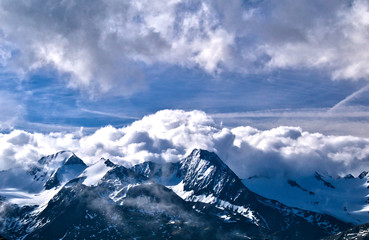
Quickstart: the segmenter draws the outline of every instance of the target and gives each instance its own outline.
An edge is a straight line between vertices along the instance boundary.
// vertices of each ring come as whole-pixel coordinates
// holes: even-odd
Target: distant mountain
[[[369,239],[369,223],[361,225],[357,226],[356,226],[350,229],[331,236],[329,236],[321,240],[365,240]]]
[[[333,177],[326,174],[315,172],[315,174],[304,176],[257,176],[242,180],[243,183],[251,190],[267,198],[276,200],[286,205],[331,215],[346,222],[350,222],[356,224],[363,224],[369,222],[369,173],[365,171],[356,177],[350,174],[343,177]]]
[[[194,149],[191,154],[179,162],[162,164],[147,162],[128,168],[115,164],[108,160],[102,159],[89,167],[71,152],[62,152],[42,158],[28,170],[16,169],[0,172],[1,185],[0,194],[0,234],[10,239],[170,239],[317,239],[344,231],[354,226],[328,215],[287,206],[277,201],[265,198],[248,189],[230,168],[214,153],[198,149]],[[22,176],[23,184],[10,181],[12,177]],[[24,181],[28,181],[24,188]]]

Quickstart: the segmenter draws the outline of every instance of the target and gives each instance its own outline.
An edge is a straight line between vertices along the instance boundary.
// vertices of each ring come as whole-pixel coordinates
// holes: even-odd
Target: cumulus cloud
[[[143,67],[158,63],[191,67],[198,67],[211,74],[224,71],[234,71],[248,73],[271,71],[278,69],[300,68],[319,69],[331,74],[333,79],[367,79],[369,72],[366,65],[369,59],[369,53],[365,50],[369,41],[369,34],[367,30],[369,23],[369,3],[364,0],[355,0],[351,1],[339,0],[318,1],[305,0],[297,2],[292,0],[270,1],[206,1],[175,0],[155,1],[140,0],[134,1],[102,0],[84,1],[47,1],[36,0],[32,1],[0,1],[0,60],[10,68],[22,75],[44,67],[54,67],[67,79],[69,86],[82,89],[92,93],[109,93],[129,95],[146,87]]]
[[[298,68],[302,67],[327,69],[331,74],[334,79],[367,79],[368,75],[368,71],[365,65],[369,57],[368,53],[364,50],[369,40],[369,35],[366,30],[369,25],[369,5],[367,1],[360,0],[350,1],[307,1],[297,2],[287,0],[279,2],[272,6],[268,21],[271,23],[268,31],[265,32],[267,39],[260,47],[260,52],[267,55],[270,59],[265,66],[272,69],[293,67]],[[264,18],[260,21],[256,21],[257,25],[263,23]]]
[[[259,130],[253,127],[245,126],[230,128],[223,127],[202,111],[163,110],[135,122],[128,126],[121,128],[115,128],[111,126],[104,127],[91,134],[84,134],[80,132],[66,134],[60,133],[41,134],[15,130],[9,133],[0,135],[0,168],[5,169],[17,165],[26,166],[38,160],[41,156],[54,153],[60,150],[72,150],[87,163],[91,164],[103,157],[124,165],[129,166],[145,161],[166,162],[176,162],[191,152],[193,148],[201,148],[216,152],[241,178],[257,175],[282,174],[307,174],[318,171],[334,175],[350,173],[356,174],[369,168],[369,139],[350,136],[329,136],[318,133],[307,132],[298,127],[291,127],[283,126],[267,130]]]
[[[209,2],[200,2],[168,0],[155,2],[143,0],[135,1],[101,0],[87,1],[50,1],[46,4],[38,0],[31,3],[26,1],[9,2],[5,1],[0,2],[0,28],[5,38],[15,43],[14,55],[13,60],[16,69],[22,74],[47,66],[53,67],[69,77],[69,85],[87,90],[91,92],[112,92],[119,94],[128,95],[144,86],[144,76],[140,64],[166,63],[180,65],[199,66],[209,72],[215,71],[220,63],[225,61],[228,49],[233,42],[233,36],[223,28]]]

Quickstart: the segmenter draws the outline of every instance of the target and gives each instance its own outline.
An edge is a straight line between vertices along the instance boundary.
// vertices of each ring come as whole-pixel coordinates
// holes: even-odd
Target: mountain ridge
[[[177,239],[186,239],[185,235],[210,239],[243,239],[249,237],[256,239],[272,238],[277,239],[293,239],[296,234],[302,239],[316,239],[348,229],[351,225],[327,215],[290,207],[276,201],[259,196],[246,187],[235,173],[214,153],[195,148],[190,154],[179,162],[162,164],[147,162],[128,168],[114,163],[107,159],[102,159],[93,165],[85,167],[84,162],[72,153],[61,167],[54,169],[50,179],[63,167],[81,167],[78,176],[69,175],[62,181],[48,189],[44,188],[38,195],[45,195],[45,201],[37,205],[18,205],[10,202],[18,202],[11,198],[1,200],[0,204],[9,208],[1,220],[2,234],[10,239],[21,237],[25,239],[48,239],[61,238],[66,239],[102,237],[108,232],[111,239],[142,237],[149,239],[166,239],[170,237]],[[44,164],[51,164],[50,159],[56,159],[69,153],[63,152],[58,154],[50,155],[43,159]],[[55,229],[58,224],[63,224],[63,230]],[[118,224],[115,219],[126,219]],[[200,219],[197,225],[193,223],[194,219]],[[153,222],[142,223],[146,218]],[[66,164],[72,156],[72,162]],[[45,176],[41,182],[47,181]],[[207,234],[213,238],[206,238]],[[34,197],[38,194],[29,196]]]

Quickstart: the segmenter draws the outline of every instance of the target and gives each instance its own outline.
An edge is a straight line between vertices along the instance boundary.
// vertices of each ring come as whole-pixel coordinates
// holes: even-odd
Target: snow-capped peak
[[[222,161],[215,153],[199,149],[194,149],[191,154],[180,162],[179,175],[182,179],[182,180],[177,187],[171,187],[177,194],[185,196],[187,200],[195,199],[199,196],[211,196],[215,199],[230,201],[233,203],[237,204],[240,196],[246,197],[248,195],[249,191],[242,183],[235,173],[226,165]],[[191,195],[187,194],[191,192]]]
[[[106,173],[112,169],[117,166],[117,165],[110,161],[109,159],[101,158],[99,161],[85,169],[85,171],[80,175],[86,179],[83,182],[84,185],[89,186],[96,185],[106,174]]]
[[[51,169],[49,170],[54,170],[64,165],[73,165],[77,164],[85,166],[87,165],[71,151],[61,151],[54,154],[42,157],[38,162],[38,163],[41,167]]]
[[[320,214],[295,208],[291,208],[273,200],[263,198],[250,191],[230,168],[228,168],[216,154],[204,150],[196,149],[190,155],[180,162],[163,164],[146,163],[130,168],[113,163],[107,159],[103,159],[88,167],[76,156],[70,152],[62,152],[42,158],[39,162],[40,167],[27,174],[32,181],[40,185],[45,183],[45,187],[37,192],[20,192],[20,190],[9,192],[9,189],[0,189],[0,195],[4,196],[9,202],[24,206],[24,208],[17,208],[6,217],[9,234],[16,233],[29,239],[33,239],[42,231],[52,230],[48,239],[54,239],[54,230],[64,226],[73,226],[61,230],[57,238],[64,239],[72,228],[76,234],[85,231],[95,238],[98,231],[107,221],[106,216],[115,218],[109,224],[115,228],[117,222],[121,223],[124,218],[133,223],[128,229],[142,221],[145,225],[155,223],[155,229],[159,229],[158,224],[167,226],[168,216],[172,226],[178,219],[183,223],[179,229],[186,227],[188,223],[194,220],[193,216],[200,216],[203,220],[211,219],[210,223],[218,228],[229,227],[244,234],[253,234],[257,237],[268,236],[282,230],[280,237],[287,232],[308,233],[315,233],[311,236],[319,236],[345,229],[348,225],[334,218]],[[314,179],[320,185],[325,181],[332,180],[318,174]],[[22,232],[12,228],[14,222],[22,222],[18,225],[23,227]],[[302,190],[304,185],[290,180],[291,186],[299,186]],[[146,221],[151,216],[159,217],[159,221]],[[89,227],[98,220],[97,228]],[[58,166],[57,162],[61,165],[53,171],[50,166]],[[181,207],[182,211],[171,211]],[[135,234],[124,238],[134,238]],[[119,240],[123,236],[118,232]],[[127,229],[124,223],[123,230]],[[138,227],[140,233],[142,227]]]
[[[189,156],[184,159],[181,161],[182,165],[187,165],[194,161],[203,160],[209,162],[210,164],[215,166],[224,170],[230,170],[227,165],[225,165],[223,161],[213,152],[210,152],[206,150],[200,149],[194,149]]]

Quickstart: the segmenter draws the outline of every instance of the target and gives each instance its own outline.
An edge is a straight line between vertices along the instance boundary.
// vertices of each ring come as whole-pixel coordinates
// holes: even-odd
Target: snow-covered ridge
[[[185,201],[195,203],[202,203],[209,204],[219,209],[233,214],[229,215],[219,215],[225,221],[232,221],[230,216],[239,214],[255,225],[263,228],[276,227],[276,223],[259,214],[260,209],[266,208],[264,216],[270,214],[281,215],[276,218],[291,218],[288,222],[294,219],[301,218],[314,225],[319,226],[331,233],[339,231],[339,227],[331,222],[334,218],[330,219],[323,215],[305,211],[297,208],[293,209],[280,203],[270,201],[251,192],[241,181],[233,171],[226,166],[216,154],[200,149],[194,149],[191,154],[171,168],[178,173],[169,175],[181,180],[179,183],[165,185],[171,189]],[[155,179],[162,175],[160,167],[156,164],[141,164],[135,167],[146,175]],[[281,227],[288,228],[290,224],[284,225],[282,223]]]
[[[6,196],[5,201],[27,207],[34,205],[27,213],[29,220],[24,220],[25,216],[18,216],[24,223],[25,231],[35,231],[43,228],[52,222],[48,214],[52,212],[55,217],[71,204],[79,205],[83,198],[91,199],[91,204],[105,212],[122,207],[129,212],[139,212],[145,215],[156,216],[152,213],[168,214],[168,208],[171,211],[179,206],[192,214],[197,214],[211,218],[216,218],[215,222],[223,224],[234,224],[245,227],[253,231],[266,233],[278,231],[295,231],[303,226],[321,236],[328,233],[335,233],[345,228],[346,224],[332,217],[287,206],[281,203],[261,197],[248,189],[231,169],[214,153],[199,149],[194,149],[191,154],[179,162],[162,164],[147,162],[128,168],[113,163],[109,160],[101,159],[94,164],[89,166],[71,152],[62,152],[44,157],[29,171],[18,172],[14,169],[1,173],[10,175],[15,173],[26,176],[30,182],[39,188],[22,188],[15,186],[11,189],[7,188],[0,189],[0,195]],[[304,192],[308,191],[306,187],[297,181],[290,181],[290,185]],[[326,182],[331,182],[323,176],[319,175],[321,179],[315,178],[322,186]],[[99,213],[92,218],[90,211],[85,218],[93,220]],[[162,201],[172,203],[169,208]],[[58,204],[60,209],[53,209],[54,204]]]
[[[254,177],[243,180],[243,183],[251,190],[267,198],[274,199],[290,206],[317,212],[328,214],[347,222],[351,222],[355,224],[362,224],[369,221],[369,176],[368,172],[364,171],[359,176],[355,177],[350,174],[343,177],[333,177],[325,174],[317,173],[309,176],[295,177],[284,176]]]
[[[5,171],[0,172],[0,196],[4,196],[9,202],[21,205],[42,205],[48,202],[58,191],[62,187],[71,180],[79,176],[88,166],[72,152],[68,151],[62,151],[57,153],[43,157],[35,164],[29,167],[29,169],[15,168]]]

